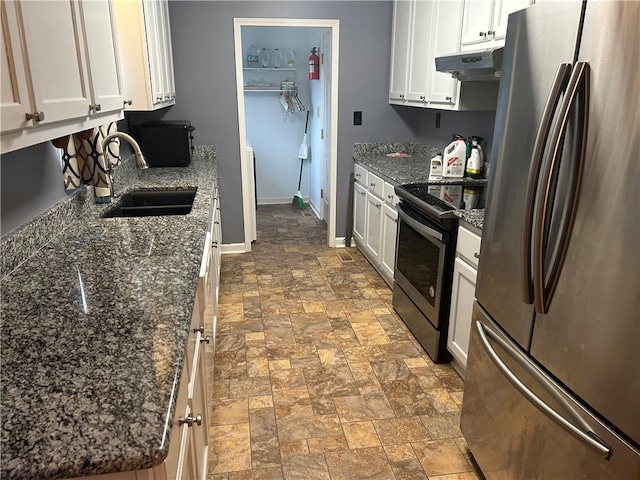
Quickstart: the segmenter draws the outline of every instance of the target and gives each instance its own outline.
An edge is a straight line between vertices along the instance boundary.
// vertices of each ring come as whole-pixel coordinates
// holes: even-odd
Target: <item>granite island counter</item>
[[[1,393],[2,419],[0,476],[5,479],[24,478],[57,478],[146,469],[162,463],[168,452],[179,381],[182,373],[216,178],[216,148],[197,146],[190,166],[182,168],[161,168],[138,171],[131,158],[114,170],[116,195],[135,189],[198,187],[192,210],[188,215],[129,218],[99,218],[110,206],[92,204],[92,195],[81,191],[2,239],[2,280]]]
[[[429,180],[429,160],[438,153],[440,149],[423,144],[408,142],[398,142],[396,143],[358,143],[354,144],[353,158],[356,163],[361,163],[378,174],[384,179],[395,186],[412,183],[425,183],[433,185],[443,185],[461,182],[465,185],[487,185],[487,179],[473,179],[466,177],[462,179],[453,179]],[[455,215],[481,231],[484,217],[484,209],[474,209],[470,210],[456,209]],[[387,155],[395,153],[406,153],[407,157],[391,157]]]

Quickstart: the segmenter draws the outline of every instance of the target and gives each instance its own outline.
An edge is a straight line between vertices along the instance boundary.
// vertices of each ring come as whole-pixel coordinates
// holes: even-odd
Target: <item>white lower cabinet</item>
[[[380,264],[384,274],[389,278],[394,279],[396,244],[398,213],[396,209],[386,203],[383,205],[382,218],[382,244],[380,258]]]
[[[366,187],[357,182],[354,185],[354,199],[353,232],[354,239],[362,245],[364,242],[366,215],[366,207],[367,203],[366,196]]]
[[[367,252],[375,263],[379,263],[380,259],[380,253],[382,226],[382,206],[384,202],[377,196],[369,191],[366,194],[367,205],[366,206],[366,216],[365,229],[364,244]]]
[[[397,225],[397,211],[395,207],[397,199],[394,193],[394,186],[380,178],[379,176],[356,163],[354,170],[354,196],[353,237],[357,246],[390,286],[393,286],[395,262],[395,249]]]
[[[454,358],[453,365],[460,374],[464,377],[466,366],[472,318],[473,303],[475,299],[475,290],[477,274],[477,261],[480,249],[481,237],[460,225],[458,232],[458,241],[454,266],[450,314],[447,344],[448,349]]]

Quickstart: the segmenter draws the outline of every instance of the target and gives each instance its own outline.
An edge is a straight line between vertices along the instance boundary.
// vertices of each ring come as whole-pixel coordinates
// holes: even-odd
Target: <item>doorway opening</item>
[[[244,18],[235,18],[234,23],[234,37],[243,205],[243,218],[245,251],[251,251],[251,242],[256,238],[255,203],[291,203],[297,187],[301,162],[303,166],[303,186],[301,190],[305,202],[313,212],[327,223],[327,246],[336,247],[336,214],[337,138],[333,133],[337,129],[339,26],[339,20]],[[304,109],[293,109],[287,113],[287,103],[283,92],[292,80],[303,101]],[[309,46],[319,49],[320,73],[318,80],[308,80]],[[309,152],[307,159],[301,161],[298,154],[303,135],[307,110],[309,114],[308,138]],[[260,60],[269,55],[267,67],[247,65],[247,52],[252,45],[252,53],[266,51]],[[270,161],[262,164],[259,154],[256,166],[251,152],[261,142],[269,146]],[[282,125],[286,132],[281,139],[269,138],[269,125]],[[260,112],[259,115],[249,115],[247,108]],[[255,178],[262,178],[258,187],[256,191]],[[270,34],[275,40],[270,45],[268,39]]]

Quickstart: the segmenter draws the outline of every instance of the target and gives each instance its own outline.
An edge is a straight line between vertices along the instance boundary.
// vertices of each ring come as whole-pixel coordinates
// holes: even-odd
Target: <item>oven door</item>
[[[397,206],[399,218],[398,227],[396,268],[395,273],[395,281],[413,302],[437,329],[439,330],[443,283],[446,267],[445,262],[450,235],[415,209],[408,205],[402,203]]]

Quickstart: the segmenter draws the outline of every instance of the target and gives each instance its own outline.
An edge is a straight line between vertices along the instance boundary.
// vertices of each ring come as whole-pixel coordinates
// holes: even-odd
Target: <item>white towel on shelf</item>
[[[100,188],[109,188],[108,167],[110,161],[112,167],[120,164],[121,160],[119,149],[120,143],[118,137],[108,144],[106,155],[102,150],[102,142],[107,135],[117,131],[117,124],[114,122],[54,140],[53,144],[57,147],[62,149],[62,166],[65,190],[73,190],[85,184]]]

